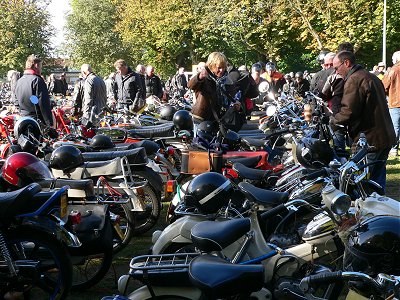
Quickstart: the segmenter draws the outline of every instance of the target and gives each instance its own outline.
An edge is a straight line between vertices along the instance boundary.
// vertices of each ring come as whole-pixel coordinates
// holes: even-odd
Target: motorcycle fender
[[[192,216],[186,216],[176,220],[176,221],[166,227],[159,236],[158,239],[154,236],[155,241],[152,248],[152,254],[156,255],[164,252],[167,247],[173,243],[191,243],[191,230],[195,225],[204,220],[204,218]]]
[[[200,290],[194,287],[166,287],[152,286],[151,288],[155,296],[162,297],[175,297],[185,299],[200,299],[202,294]],[[152,296],[147,286],[143,286],[132,292],[129,296],[128,294],[128,299],[133,300],[151,299]]]
[[[26,227],[32,228],[39,231],[43,231],[49,234],[54,237],[65,245],[69,247],[80,247],[81,243],[76,235],[68,231],[63,227],[46,217],[37,216],[33,218],[25,218],[22,222],[21,226]]]
[[[0,145],[0,157],[4,159],[5,159],[8,151],[10,147],[10,145],[11,144],[8,143]]]
[[[161,193],[163,190],[164,185],[161,176],[152,169],[146,166],[132,166],[132,174],[141,176],[147,179],[152,187],[156,189],[156,191]]]

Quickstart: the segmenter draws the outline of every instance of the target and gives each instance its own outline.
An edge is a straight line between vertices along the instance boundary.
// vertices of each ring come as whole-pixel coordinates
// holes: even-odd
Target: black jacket
[[[117,95],[118,102],[126,102],[126,100],[132,100],[133,103],[138,102],[138,99],[142,99],[143,95],[142,86],[142,82],[139,74],[133,72],[129,66],[127,75],[122,76],[121,74],[117,74],[115,78],[116,95]]]
[[[26,70],[23,75],[18,81],[15,89],[15,93],[20,107],[20,111],[22,116],[30,116],[37,119],[36,114],[37,109],[38,118],[42,121],[48,126],[53,126],[53,122],[51,110],[50,101],[48,90],[45,82],[41,76],[35,74],[30,70]],[[33,94],[34,95],[38,97],[39,101],[37,105],[32,104],[30,98]]]
[[[163,94],[163,91],[161,81],[159,77],[155,75],[154,75],[150,77],[146,75],[145,76],[146,96],[146,98],[152,95],[156,96],[161,99]]]

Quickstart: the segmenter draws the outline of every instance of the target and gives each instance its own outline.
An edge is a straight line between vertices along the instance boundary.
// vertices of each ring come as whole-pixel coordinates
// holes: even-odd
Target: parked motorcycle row
[[[58,137],[32,117],[20,117],[11,109],[5,109],[0,116],[1,154],[0,233],[0,297],[36,299],[65,299],[70,290],[84,290],[98,283],[108,271],[114,258],[135,237],[152,229],[159,219],[163,202],[168,202],[167,227],[153,232],[151,252],[131,259],[129,272],[118,280],[119,295],[105,296],[103,300],[112,299],[337,299],[345,296],[360,299],[392,299],[400,297],[400,202],[383,195],[379,185],[368,179],[369,162],[366,155],[370,149],[364,136],[359,139],[357,152],[353,155],[333,146],[334,134],[329,125],[325,106],[321,99],[310,93],[302,100],[288,93],[277,98],[267,95],[252,119],[237,133],[216,122],[202,122],[194,133],[190,112],[191,96],[175,97],[166,105],[155,97],[147,98],[145,107],[137,114],[132,114],[124,102],[120,108],[106,108],[95,126],[87,128],[71,115],[71,103],[66,99],[54,99],[53,115]],[[141,281],[142,286],[132,291],[129,284],[133,280]]]

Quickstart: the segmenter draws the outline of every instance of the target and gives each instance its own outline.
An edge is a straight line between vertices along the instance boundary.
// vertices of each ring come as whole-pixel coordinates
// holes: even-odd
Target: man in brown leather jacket
[[[390,150],[395,141],[395,135],[392,123],[389,115],[384,88],[379,78],[356,64],[354,53],[347,51],[341,51],[334,57],[333,64],[335,71],[344,78],[344,88],[340,111],[333,118],[333,123],[348,126],[349,135],[353,142],[353,147],[359,138],[360,133],[364,133],[367,139],[368,144],[373,147],[373,152],[369,153],[368,157],[370,161],[383,160],[385,163],[378,163],[371,166],[370,170],[371,180],[377,181],[385,190],[386,180],[386,162]]]
[[[396,148],[392,149],[395,155],[397,153],[397,149],[399,141],[400,135],[400,51],[396,51],[392,56],[393,66],[390,71],[386,74],[382,80],[388,97],[388,102],[389,110],[396,136],[397,143]]]
[[[230,106],[233,106],[238,112],[243,114],[245,119],[246,112],[242,101],[246,98],[254,98],[258,96],[257,86],[251,76],[242,76],[240,72],[235,68],[229,67],[225,55],[219,52],[214,52],[210,54],[206,63],[206,68],[202,69],[199,73],[192,77],[188,83],[188,87],[195,91],[196,102],[192,108],[191,112],[196,130],[196,125],[204,121],[211,121],[222,118]],[[237,95],[237,91],[241,91],[241,98],[234,102],[230,101]]]

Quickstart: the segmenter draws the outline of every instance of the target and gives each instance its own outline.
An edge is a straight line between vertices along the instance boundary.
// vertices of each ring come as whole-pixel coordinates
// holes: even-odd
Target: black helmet
[[[14,127],[14,135],[17,140],[19,138],[21,134],[28,136],[28,134],[33,134],[34,137],[39,140],[41,135],[40,127],[38,122],[34,119],[30,117],[22,117],[17,120],[17,121]]]
[[[304,77],[304,76],[303,72],[299,72],[301,71],[295,73],[295,77],[296,79],[299,78],[303,79]]]
[[[164,106],[160,109],[160,115],[161,119],[168,120],[168,121],[172,121],[173,119],[173,117],[176,111],[175,107],[172,106],[168,104]]]
[[[216,213],[222,207],[227,204],[233,192],[233,186],[229,179],[218,173],[214,172],[202,173],[196,177],[189,183],[186,194],[184,197],[185,206],[190,207],[196,207],[201,213],[208,214]]]
[[[320,51],[319,56],[318,54],[316,61],[317,59],[318,64],[322,65],[323,63],[324,65],[324,59],[327,53],[328,55],[329,51],[330,53],[331,51],[327,49],[324,49]]]
[[[240,146],[241,139],[239,134],[234,131],[230,130],[228,130],[225,134],[223,138],[223,144],[227,144],[228,145],[230,150],[237,150]]]
[[[49,166],[52,168],[65,171],[63,173],[68,173],[72,171],[77,167],[82,165],[84,162],[84,160],[80,150],[72,145],[64,145],[54,150],[51,155],[49,162]]]
[[[198,125],[196,133],[197,136],[209,142],[211,142],[213,138],[217,135],[219,129],[218,127],[218,123],[213,121],[203,121]]]
[[[115,147],[115,145],[112,141],[112,140],[109,136],[101,134],[96,134],[92,139],[90,143],[90,145],[92,148],[97,150],[102,149],[106,149]]]
[[[344,261],[344,268],[349,271],[363,272],[371,276],[375,276],[379,273],[384,273],[394,275],[400,275],[400,220],[399,216],[375,216],[365,220],[356,226],[349,236],[345,250]]]
[[[315,138],[303,138],[297,143],[296,150],[296,158],[299,163],[303,166],[307,168],[320,168],[329,164],[332,160],[334,156],[333,151],[329,145],[329,144],[325,142]]]
[[[178,110],[173,116],[173,121],[174,125],[177,130],[192,130],[193,128],[193,123],[192,118],[190,114],[187,110]]]

